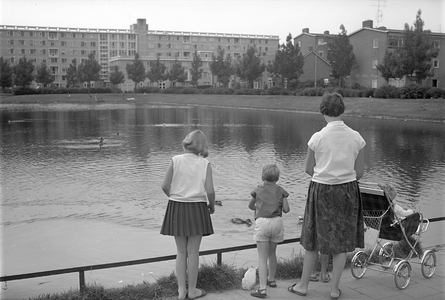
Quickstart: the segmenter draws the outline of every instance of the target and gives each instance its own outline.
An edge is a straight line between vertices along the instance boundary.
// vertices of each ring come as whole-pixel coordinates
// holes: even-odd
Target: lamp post
[[[318,46],[322,45],[326,45],[327,44],[325,41],[324,43],[320,43],[316,45],[315,52],[315,57],[314,55],[315,63],[315,77],[314,86],[316,89],[317,85],[317,66],[318,54],[317,52]]]

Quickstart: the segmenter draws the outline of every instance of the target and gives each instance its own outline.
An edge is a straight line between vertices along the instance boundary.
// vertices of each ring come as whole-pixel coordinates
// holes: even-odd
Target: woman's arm
[[[356,174],[356,179],[359,180],[364,174],[364,148],[363,148],[360,150],[355,162],[354,167]]]
[[[314,173],[314,167],[316,163],[315,160],[315,154],[313,150],[308,147],[307,152],[307,154],[305,162],[305,172],[312,177]]]
[[[207,167],[206,177],[205,184],[205,188],[207,196],[207,197],[209,201],[208,207],[210,214],[213,214],[215,210],[215,200],[216,196],[214,188],[212,170],[210,163],[209,163]]]
[[[164,192],[167,196],[170,196],[170,188],[172,180],[173,172],[173,163],[171,160],[170,163],[165,175],[163,182],[161,187]]]
[[[287,213],[291,210],[290,209],[288,202],[288,198],[286,197],[285,197],[283,199],[282,211],[285,213]]]

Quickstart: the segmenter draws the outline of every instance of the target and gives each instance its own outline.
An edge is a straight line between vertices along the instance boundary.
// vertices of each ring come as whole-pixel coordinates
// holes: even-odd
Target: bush
[[[429,89],[426,94],[426,98],[431,98],[436,99],[441,98],[445,98],[445,90],[435,87],[433,87]]]
[[[415,84],[410,84],[412,85],[402,87],[401,90],[401,98],[404,99],[419,99],[426,98],[428,88]]]
[[[374,95],[375,98],[391,99],[400,98],[401,92],[400,88],[393,86],[389,85],[385,85],[380,88],[375,90]]]
[[[365,89],[361,89],[359,95],[361,96],[359,97],[364,97],[368,98],[370,97],[374,97],[374,95],[375,89],[373,88],[363,88]]]

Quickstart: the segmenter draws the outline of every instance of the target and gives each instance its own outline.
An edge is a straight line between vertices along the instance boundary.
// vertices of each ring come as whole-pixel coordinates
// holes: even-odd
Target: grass
[[[100,94],[103,101],[97,103],[89,98],[87,94],[74,94],[70,96],[60,94],[56,95],[38,95],[10,96],[0,95],[0,103],[18,103],[22,104],[29,103],[74,103],[100,105],[110,103],[131,103],[136,105],[144,103],[178,105],[192,105],[213,106],[254,109],[260,109],[292,111],[311,113],[318,113],[321,97],[299,96],[267,96],[226,95],[164,94],[126,94],[125,97],[135,98],[135,101],[122,100],[122,94]],[[445,99],[390,99],[368,98],[354,98],[344,97],[346,108],[345,115],[350,116],[394,119],[403,120],[416,120],[440,122],[445,122]]]
[[[175,274],[173,272],[169,275],[158,278],[155,283],[144,282],[139,284],[116,288],[108,288],[95,284],[91,284],[87,285],[85,293],[81,294],[77,289],[71,289],[70,291],[61,293],[45,294],[35,297],[29,298],[29,300],[119,300],[123,299],[128,300],[153,300],[168,299],[177,297],[177,292],[178,288]],[[230,263],[223,262],[220,266],[215,263],[205,264],[201,264],[199,269],[197,286],[209,292],[217,292],[242,288],[242,279],[247,268],[243,267],[239,268]],[[278,260],[276,278],[280,280],[286,280],[300,278],[302,273],[304,257],[302,253],[294,253],[288,259],[281,258]],[[406,257],[410,249],[405,240],[394,245],[395,257]],[[347,258],[345,268],[349,268],[353,257],[356,252],[347,253]],[[419,242],[415,249],[420,253],[424,252]],[[370,262],[378,262],[378,257],[374,255]],[[370,255],[372,249],[366,249],[365,252]],[[331,263],[329,267],[331,270]]]

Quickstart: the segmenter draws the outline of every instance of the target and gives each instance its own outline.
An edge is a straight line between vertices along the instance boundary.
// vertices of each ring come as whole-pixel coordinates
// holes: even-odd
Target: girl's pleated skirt
[[[317,250],[324,254],[335,254],[345,252],[351,252],[358,248],[364,248],[364,227],[361,195],[357,181],[350,182],[336,185],[329,185],[318,183],[311,181],[309,186],[304,218],[301,234],[300,243],[307,250],[312,251]]]
[[[214,233],[211,219],[206,202],[181,202],[169,200],[160,233],[163,235],[176,236],[193,236],[198,235],[207,236]]]

